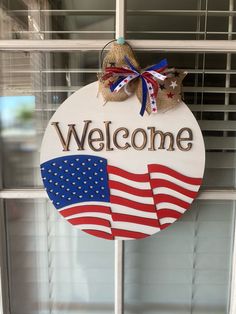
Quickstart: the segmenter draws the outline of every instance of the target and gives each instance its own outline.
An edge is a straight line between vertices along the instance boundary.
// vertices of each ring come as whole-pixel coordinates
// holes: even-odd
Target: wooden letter
[[[90,120],[84,120],[85,124],[83,130],[81,138],[81,141],[79,138],[75,129],[75,124],[68,124],[68,130],[66,140],[65,140],[59,127],[59,122],[52,122],[51,125],[53,125],[56,130],[57,134],[58,135],[63,148],[63,151],[67,151],[71,150],[69,148],[72,135],[73,135],[74,138],[78,147],[78,150],[84,150],[84,145],[85,139],[87,132],[88,127],[91,122]]]
[[[94,151],[101,151],[104,147],[104,143],[99,143],[98,148],[96,148],[93,146],[93,142],[103,141],[104,140],[104,136],[101,130],[102,129],[97,128],[95,128],[91,130],[88,135],[88,143],[90,148]],[[98,134],[98,137],[94,138],[92,138],[92,137],[95,132],[99,133]]]
[[[130,144],[126,142],[124,146],[120,146],[117,142],[117,136],[119,132],[124,131],[124,134],[121,136],[124,138],[128,138],[129,134],[129,130],[127,128],[121,127],[117,129],[116,129],[113,135],[113,140],[114,144],[117,148],[121,150],[125,150],[131,146]]]
[[[193,139],[193,134],[191,129],[189,128],[183,128],[181,129],[180,129],[177,135],[177,139],[176,140],[178,148],[182,151],[189,151],[192,147],[193,144],[189,142],[187,143],[187,147],[184,148],[181,143],[183,141],[192,141]],[[184,137],[182,138],[181,136],[183,132],[186,132],[184,131],[188,132],[188,137]]]
[[[156,150],[155,145],[155,139],[156,135],[160,135],[160,147],[159,145],[158,149],[165,149],[165,144],[166,138],[168,135],[170,142],[169,146],[167,150],[168,151],[174,151],[174,136],[173,134],[169,132],[165,132],[165,133],[159,130],[155,131],[155,127],[148,127],[149,130],[151,130],[150,141],[150,147],[147,149],[150,151],[154,151]]]
[[[137,150],[143,150],[145,147],[147,143],[147,135],[144,129],[140,128],[138,128],[134,130],[132,134],[131,141],[132,147]],[[141,146],[137,146],[136,141],[135,143],[135,138],[137,134],[137,133],[141,133],[143,137],[143,141]]]
[[[104,121],[106,134],[106,151],[111,151],[114,149],[110,147],[110,130],[109,126],[111,123],[111,121]]]

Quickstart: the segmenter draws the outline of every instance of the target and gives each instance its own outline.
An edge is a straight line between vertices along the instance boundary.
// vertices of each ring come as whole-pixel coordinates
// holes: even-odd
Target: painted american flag
[[[125,170],[109,164],[105,158],[89,155],[73,155],[71,156],[61,157],[50,160],[41,164],[41,172],[45,188],[53,204],[62,216],[71,224],[92,235],[103,238],[112,240],[117,239],[137,239],[144,238],[157,232],[167,227],[176,220],[188,209],[196,196],[203,178],[194,178],[186,176],[163,165],[157,164],[148,164],[146,173],[131,173]]]

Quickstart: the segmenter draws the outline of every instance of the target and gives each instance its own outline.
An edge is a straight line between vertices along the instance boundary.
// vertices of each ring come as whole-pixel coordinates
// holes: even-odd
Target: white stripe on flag
[[[191,203],[193,199],[193,198],[187,196],[181,193],[169,188],[163,187],[159,187],[154,189],[153,190],[154,195],[163,194],[167,195],[168,196],[172,196],[184,201],[188,203]]]
[[[107,233],[112,234],[111,229],[111,228],[105,226],[93,224],[78,224],[80,225],[75,225],[73,226],[77,227],[82,230],[94,230],[103,231]]]
[[[163,179],[176,184],[186,189],[193,191],[198,191],[200,186],[198,185],[194,185],[186,183],[169,175],[163,173],[151,172],[150,175],[151,179]]]
[[[168,223],[173,223],[178,219],[170,217],[164,217],[166,218],[162,218],[161,217],[160,222],[162,225]]]
[[[122,236],[123,237],[119,236],[117,236],[116,235],[115,240],[135,240],[137,239],[133,238]]]
[[[113,204],[111,209],[113,213],[117,213],[130,215],[138,217],[148,218],[153,219],[157,219],[157,214],[154,212],[147,212],[134,209],[125,206],[114,204]]]
[[[166,202],[161,202],[163,203],[156,204],[156,206],[157,210],[166,209],[174,210],[180,213],[184,213],[186,210],[186,209],[175,204],[170,203]]]
[[[124,222],[114,221],[116,222],[112,222],[112,228],[120,229],[125,230],[137,232],[139,232],[151,235],[152,234],[157,232],[161,229],[157,227],[155,227],[147,226],[139,224],[128,222]]]
[[[124,177],[109,173],[109,180],[111,180],[125,184],[136,188],[141,189],[150,190],[151,188],[150,183],[149,181],[145,182],[139,182],[131,180],[124,178]]]
[[[110,203],[108,202],[90,201],[92,202],[88,201],[90,202],[81,202],[72,204],[64,207],[60,209],[58,209],[58,212],[63,211],[63,210],[79,206],[93,206],[91,205],[99,206],[103,206],[110,207]]]
[[[154,201],[152,197],[149,197],[137,196],[133,194],[127,193],[126,192],[114,189],[110,189],[110,191],[111,195],[116,196],[122,197],[126,199],[131,200],[135,202],[136,202],[149,205],[154,205]]]

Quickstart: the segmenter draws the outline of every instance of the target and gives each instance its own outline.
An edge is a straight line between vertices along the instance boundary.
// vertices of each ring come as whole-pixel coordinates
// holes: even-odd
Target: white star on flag
[[[170,88],[171,86],[174,90],[175,88],[175,87],[179,86],[178,85],[176,81],[171,81]]]

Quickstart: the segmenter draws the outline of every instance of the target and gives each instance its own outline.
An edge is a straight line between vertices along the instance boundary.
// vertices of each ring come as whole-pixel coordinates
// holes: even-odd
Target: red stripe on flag
[[[155,172],[164,173],[171,176],[176,178],[177,179],[185,182],[186,183],[194,185],[201,185],[202,181],[202,179],[200,178],[194,178],[183,175],[180,173],[168,167],[158,164],[149,164],[148,167],[149,172]]]
[[[74,225],[87,224],[99,225],[107,227],[111,227],[110,221],[105,219],[94,217],[78,217],[76,218],[68,219],[68,223],[69,222]]]
[[[165,223],[167,224],[162,224],[161,226],[161,230],[163,230],[171,225],[171,223]]]
[[[131,215],[121,214],[117,213],[113,213],[112,215],[113,221],[120,221],[127,222],[144,225],[147,226],[156,227],[160,228],[160,227],[159,223],[157,219],[152,219],[140,217],[135,216]]]
[[[114,204],[122,205],[128,207],[143,211],[148,212],[156,212],[156,210],[155,205],[145,204],[140,203],[133,201],[117,196],[111,195],[110,198],[110,202]]]
[[[112,233],[114,237],[123,237],[137,239],[145,238],[149,236],[149,234],[147,234],[139,232],[132,231],[120,229],[113,228],[115,229],[112,229]]]
[[[111,213],[110,207],[103,206],[97,205],[83,205],[79,206],[80,205],[76,206],[62,210],[61,209],[60,213],[63,217],[67,217],[76,214],[88,212],[96,212],[108,214],[112,214]]]
[[[141,189],[135,188],[130,186],[116,181],[110,180],[109,183],[109,188],[111,189],[115,189],[126,192],[130,194],[137,195],[135,196],[151,197],[153,196],[152,191],[147,189]]]
[[[175,197],[165,194],[157,194],[159,195],[154,195],[154,200],[156,204],[159,204],[164,202],[167,203],[171,203],[177,205],[186,209],[188,209],[190,205],[190,204]]]
[[[179,218],[182,216],[182,213],[179,212],[171,209],[159,209],[161,210],[157,210],[157,215],[159,219],[164,218],[165,218],[169,217],[178,219]]]
[[[113,174],[118,175],[125,178],[133,181],[142,182],[149,182],[149,174],[137,174],[131,173],[117,167],[112,166],[108,165],[107,166],[107,170],[109,174]]]
[[[194,199],[197,195],[197,192],[192,191],[179,186],[179,185],[173,183],[169,181],[162,179],[151,179],[151,186],[154,190],[154,188],[158,188],[163,187],[171,189],[184,195]]]
[[[91,235],[106,239],[110,240],[114,240],[114,237],[112,236],[113,235],[102,231],[97,230],[83,229],[83,231]]]

